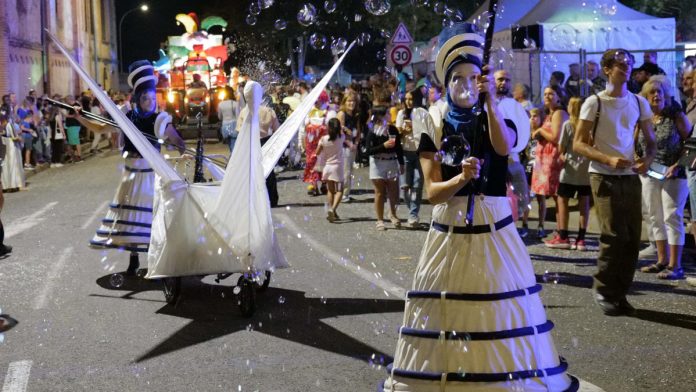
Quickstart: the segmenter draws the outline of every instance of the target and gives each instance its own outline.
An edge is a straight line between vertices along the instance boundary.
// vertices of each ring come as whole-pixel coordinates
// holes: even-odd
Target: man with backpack
[[[656,153],[655,136],[651,120],[652,112],[646,99],[628,92],[627,85],[633,65],[632,55],[625,49],[609,49],[603,55],[601,61],[602,69],[608,80],[606,89],[598,94],[588,97],[581,109],[579,125],[575,135],[573,148],[578,153],[591,160],[589,171],[591,186],[601,233],[600,238],[600,250],[597,262],[598,269],[594,277],[593,292],[595,301],[606,316],[633,315],[635,310],[625,297],[632,283],[638,257],[641,232],[641,184],[638,175],[646,172]],[[646,141],[646,150],[643,158],[635,158],[634,126],[639,126]]]

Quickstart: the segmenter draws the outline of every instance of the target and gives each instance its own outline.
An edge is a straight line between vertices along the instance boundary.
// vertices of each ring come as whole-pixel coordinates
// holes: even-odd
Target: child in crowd
[[[558,190],[558,231],[552,240],[544,242],[548,248],[586,250],[585,238],[589,217],[590,198],[591,192],[589,176],[588,172],[590,161],[573,150],[573,138],[579,119],[580,109],[582,105],[582,99],[578,97],[572,97],[569,102],[568,106],[569,120],[563,124],[561,137],[559,142],[560,158],[563,162],[563,166],[560,176],[560,182]],[[574,243],[569,240],[568,231],[569,209],[569,199],[577,197],[579,202],[578,207],[580,215],[578,236]]]
[[[322,174],[322,179],[327,185],[327,205],[329,210],[327,214],[327,220],[332,223],[339,219],[337,212],[342,197],[344,172],[343,153],[344,144],[347,144],[349,148],[353,146],[350,141],[346,141],[345,137],[341,131],[342,127],[340,122],[337,118],[333,118],[328,121],[328,135],[323,136],[320,140],[316,152],[316,156],[322,156],[318,160],[324,163]]]

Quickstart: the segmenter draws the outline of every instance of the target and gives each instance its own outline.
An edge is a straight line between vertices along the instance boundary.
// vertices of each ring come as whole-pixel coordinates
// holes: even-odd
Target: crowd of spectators
[[[369,165],[369,177],[374,189],[374,210],[377,230],[386,230],[385,219],[396,229],[402,226],[397,207],[402,202],[408,209],[406,225],[413,228],[421,226],[420,207],[423,197],[422,173],[417,152],[421,132],[439,136],[448,105],[443,89],[433,78],[418,72],[410,76],[400,66],[391,70],[381,69],[373,75],[345,86],[331,85],[322,93],[279,164],[285,168],[304,169],[303,179],[311,196],[327,195],[327,221],[337,222],[339,204],[353,201],[355,168]],[[535,197],[538,205],[538,225],[533,234],[551,248],[584,250],[592,199],[588,169],[590,161],[573,150],[573,139],[580,120],[580,109],[586,97],[604,92],[607,84],[606,70],[594,60],[583,64],[569,64],[567,79],[564,72],[555,70],[543,88],[543,98],[538,106],[533,103],[529,87],[513,80],[505,69],[495,72],[497,101],[505,117],[513,123],[519,137],[509,160],[509,193],[522,238],[530,235],[529,223],[530,201]],[[639,257],[655,261],[641,269],[647,273],[655,272],[660,279],[680,279],[684,277],[681,260],[684,237],[684,207],[689,196],[691,212],[696,209],[696,172],[680,163],[684,140],[691,136],[696,117],[696,59],[688,58],[676,95],[655,59],[655,53],[646,52],[641,67],[633,68],[627,86],[630,91],[643,97],[650,103],[658,146],[656,162],[667,168],[656,176],[641,175],[643,202],[642,214],[651,242]],[[115,150],[119,144],[118,129],[89,121],[72,111],[53,106],[46,98],[31,91],[19,102],[15,93],[4,94],[0,111],[2,139],[7,151],[2,171],[3,189],[8,190],[25,189],[24,172],[44,163],[57,168],[64,164],[83,162],[82,145],[92,139],[90,151],[94,152],[104,137]],[[268,86],[260,119],[263,144],[302,101],[313,87],[305,81],[296,80],[287,84]],[[216,107],[221,123],[220,135],[232,153],[244,116],[240,90],[244,85],[244,76],[234,78],[233,93]],[[108,118],[102,106],[86,92],[77,96],[51,97]],[[580,218],[576,235],[572,239],[569,230],[570,199],[578,199]],[[549,236],[545,226],[547,199],[554,199],[556,228]],[[123,111],[129,111],[128,95],[112,94],[112,99]],[[639,155],[646,144],[637,131],[631,139]],[[268,188],[273,205],[277,205],[278,197],[274,177]],[[388,215],[384,210],[385,201],[389,203]],[[691,224],[691,232],[696,234],[696,224]]]

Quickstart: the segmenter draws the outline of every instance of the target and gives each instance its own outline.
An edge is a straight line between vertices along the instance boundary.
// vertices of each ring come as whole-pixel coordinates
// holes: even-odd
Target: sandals
[[[667,264],[655,263],[641,268],[640,271],[644,273],[660,273],[666,269],[668,268]]]
[[[379,220],[376,223],[376,229],[379,231],[385,231],[386,229],[384,222],[385,221]]]
[[[330,210],[327,214],[327,219],[330,223],[334,223],[338,218],[335,212]]]
[[[401,223],[400,219],[395,216],[392,216],[390,219],[390,220],[393,225],[395,229],[400,229],[401,227]]]
[[[672,269],[668,267],[667,268],[657,274],[656,276],[658,279],[667,280],[680,280],[685,278],[683,268]]]

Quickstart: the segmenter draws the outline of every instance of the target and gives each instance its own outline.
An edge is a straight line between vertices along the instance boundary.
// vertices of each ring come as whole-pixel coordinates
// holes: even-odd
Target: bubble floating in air
[[[331,44],[331,50],[334,55],[338,55],[343,53],[344,52],[345,52],[347,46],[347,42],[345,38],[340,37],[335,39],[334,39]]]
[[[304,3],[300,9],[297,14],[297,21],[303,26],[307,27],[315,23],[317,18],[317,12],[316,8],[313,4],[309,3]]]
[[[285,20],[281,19],[277,19],[274,24],[275,29],[280,31],[285,30],[287,26],[287,22]]]
[[[380,16],[384,15],[390,11],[391,7],[391,3],[387,0],[365,0],[363,4],[366,11],[373,15]]]
[[[311,47],[316,50],[322,50],[326,47],[327,43],[327,38],[323,35],[319,33],[313,33],[309,38],[309,42]]]
[[[336,10],[337,6],[335,1],[331,0],[326,0],[324,3],[324,9],[327,13],[331,14],[332,13]]]

